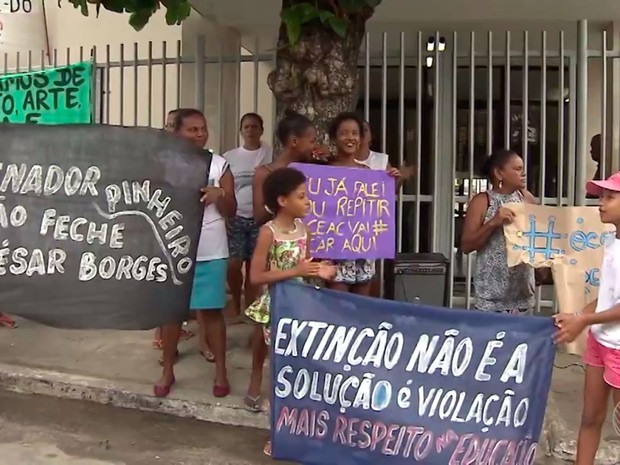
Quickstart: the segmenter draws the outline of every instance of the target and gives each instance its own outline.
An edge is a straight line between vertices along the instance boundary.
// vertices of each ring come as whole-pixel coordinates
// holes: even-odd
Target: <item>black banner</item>
[[[150,329],[169,322],[182,321],[188,311],[196,250],[204,208],[200,202],[200,189],[206,182],[210,155],[175,137],[154,129],[80,125],[62,126],[44,126],[0,125],[0,311],[25,317],[54,327],[84,329]]]

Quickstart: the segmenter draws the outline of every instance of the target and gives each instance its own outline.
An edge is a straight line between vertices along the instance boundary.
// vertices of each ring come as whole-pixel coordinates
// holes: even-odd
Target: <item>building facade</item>
[[[416,175],[403,188],[398,201],[399,250],[405,252],[440,252],[451,259],[451,291],[454,306],[472,306],[471,265],[458,251],[458,241],[468,199],[487,186],[477,173],[481,164],[494,147],[515,147],[526,160],[529,189],[546,205],[585,205],[584,183],[599,169],[602,177],[620,169],[620,22],[620,4],[612,0],[598,0],[595,4],[576,0],[519,1],[485,0],[428,2],[422,4],[408,0],[384,0],[368,25],[368,33],[359,58],[361,85],[358,108],[373,127],[375,149],[389,154],[393,165],[415,165]],[[266,83],[268,73],[273,69],[281,0],[263,0],[231,0],[227,2],[194,0],[192,16],[180,26],[167,26],[163,14],[156,14],[142,32],[132,31],[125,16],[102,11],[100,17],[84,17],[69,3],[33,1],[31,11],[14,11],[15,22],[37,31],[26,40],[14,31],[12,41],[6,38],[8,14],[0,15],[0,69],[6,73],[93,59],[97,64],[96,121],[109,124],[162,127],[167,111],[184,105],[203,109],[209,120],[211,148],[221,152],[238,144],[238,120],[243,113],[254,110],[265,118],[265,139],[272,140],[276,105]],[[603,142],[597,166],[590,152],[590,139],[599,133]],[[542,306],[553,305],[543,297]]]

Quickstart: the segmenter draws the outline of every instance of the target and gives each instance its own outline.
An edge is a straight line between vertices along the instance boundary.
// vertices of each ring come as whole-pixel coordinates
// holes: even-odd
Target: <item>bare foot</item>
[[[175,379],[174,373],[171,373],[167,374],[162,374],[161,378],[156,382],[157,387],[158,386],[166,386],[171,384],[174,383]]]

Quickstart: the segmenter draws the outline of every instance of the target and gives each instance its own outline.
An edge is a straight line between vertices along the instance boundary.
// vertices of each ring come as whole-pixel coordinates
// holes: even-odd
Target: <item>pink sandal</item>
[[[10,317],[4,313],[0,313],[0,326],[10,329],[14,329],[18,327],[17,323]]]

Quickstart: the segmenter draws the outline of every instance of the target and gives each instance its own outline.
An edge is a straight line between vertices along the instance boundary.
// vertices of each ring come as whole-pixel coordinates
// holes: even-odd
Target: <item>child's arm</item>
[[[555,336],[556,343],[568,343],[573,342],[586,327],[594,324],[605,323],[615,321],[620,321],[620,304],[612,307],[608,310],[601,312],[596,312],[598,299],[595,299],[580,311],[573,314],[567,313],[561,313],[554,316],[555,324],[559,329]]]
[[[596,324],[602,324],[614,322],[620,322],[620,304],[616,304],[607,310],[599,312],[594,311],[596,307],[595,305],[593,310],[589,312],[588,311],[591,304],[586,307],[582,313],[581,317],[584,321],[585,325],[588,326]]]
[[[331,281],[335,277],[336,273],[336,268],[332,262],[328,260],[322,260],[318,262],[319,266],[316,276],[325,281]],[[310,248],[311,238],[311,234],[309,230],[307,230],[307,241],[306,260],[308,261],[312,260]]]
[[[595,313],[598,302],[598,298],[597,298],[584,307],[578,314],[591,314]]]
[[[262,226],[259,231],[256,246],[252,257],[250,269],[250,280],[253,285],[267,285],[297,277],[306,277],[317,276],[319,271],[320,263],[313,263],[305,260],[299,263],[295,268],[287,270],[271,270],[267,268],[268,254],[273,241],[273,232],[268,226]]]
[[[310,246],[311,242],[311,233],[310,231],[304,223],[304,227],[306,228],[306,235],[307,239],[306,246],[306,252],[305,257],[307,260],[311,260],[312,257],[311,256]]]

